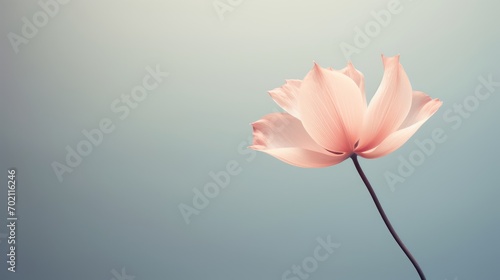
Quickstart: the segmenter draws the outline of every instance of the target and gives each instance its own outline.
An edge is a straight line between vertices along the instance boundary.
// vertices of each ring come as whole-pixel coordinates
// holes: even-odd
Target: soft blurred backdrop
[[[1,68],[0,130],[0,219],[7,225],[7,169],[17,168],[17,261],[15,274],[7,271],[6,256],[8,250],[6,226],[0,226],[0,279],[45,280],[127,280],[180,279],[233,280],[301,279],[384,280],[419,279],[415,271],[388,232],[351,161],[329,168],[303,169],[287,165],[267,155],[246,150],[251,138],[251,123],[266,114],[280,110],[266,92],[283,84],[285,79],[302,79],[315,61],[325,67],[343,68],[349,59],[365,74],[368,100],[375,92],[383,73],[381,55],[399,55],[414,87],[444,101],[443,107],[400,150],[378,160],[360,160],[396,230],[431,280],[500,279],[499,162],[500,86],[498,13],[500,5],[494,1],[357,0],[353,1],[299,0],[79,1],[1,1],[0,6],[0,58]],[[82,130],[95,132],[103,121],[113,129],[90,147],[80,144],[80,149],[89,153],[71,168],[66,163],[67,152],[86,140]],[[325,261],[312,261],[319,239],[330,240],[338,245]],[[435,149],[424,155],[415,141],[429,140],[436,129],[445,134],[445,143],[435,143]],[[133,89],[145,80],[157,87],[141,95],[142,101],[126,103]],[[482,79],[494,81],[479,91],[490,96],[479,100],[474,94]],[[212,198],[196,198],[208,183]],[[223,188],[215,188],[215,176],[230,182]],[[302,275],[285,272],[295,265],[302,268]],[[406,160],[412,165],[405,172],[398,171]],[[53,166],[65,168],[58,178]],[[194,209],[193,198],[201,205],[204,209]],[[341,50],[348,44],[352,55]],[[147,78],[156,70],[156,80]],[[396,182],[386,178],[400,176]]]

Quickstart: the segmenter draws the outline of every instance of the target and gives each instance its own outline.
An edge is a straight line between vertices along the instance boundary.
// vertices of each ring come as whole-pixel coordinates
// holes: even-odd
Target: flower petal
[[[408,114],[406,118],[399,128],[400,129],[407,127],[415,123],[420,119],[423,117],[420,115],[426,112],[422,109],[433,99],[431,97],[420,91],[413,91],[412,98],[412,104]]]
[[[367,103],[366,102],[365,85],[365,81],[363,73],[356,69],[353,64],[349,62],[346,67],[338,71],[345,75],[346,75],[352,79],[358,86],[361,92],[363,100],[365,106],[365,108]]]
[[[287,113],[274,113],[265,116],[260,120],[252,124],[253,128],[253,144],[250,148],[267,153],[289,164],[307,168],[331,166],[340,163],[349,156],[345,154],[339,155],[327,151],[317,144],[306,132],[300,120]]]
[[[382,56],[384,65],[384,74],[381,83],[369,105],[366,113],[360,137],[359,147],[364,151],[372,149],[381,143],[386,137],[399,128],[405,119],[410,109],[412,101],[412,88],[408,78],[402,66],[399,62],[399,55],[394,57],[388,57]]]
[[[352,152],[357,141],[363,120],[364,107],[362,97],[359,88],[353,80],[347,76],[336,71],[332,71],[322,68],[316,63],[313,68],[307,75],[303,81],[298,97],[300,119],[309,135],[321,146],[331,151],[348,153]]]
[[[377,158],[388,154],[394,151],[403,145],[440,107],[443,103],[438,99],[433,99],[421,92],[413,92],[413,104],[409,114],[399,129],[388,136],[382,143],[372,150],[358,153],[365,158]]]
[[[269,91],[270,95],[277,104],[281,106],[284,110],[293,116],[299,119],[297,104],[297,94],[302,82],[301,80],[286,80],[285,84],[279,88]]]

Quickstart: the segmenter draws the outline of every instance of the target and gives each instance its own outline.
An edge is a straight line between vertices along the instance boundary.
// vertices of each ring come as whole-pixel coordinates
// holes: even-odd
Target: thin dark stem
[[[426,279],[424,274],[419,265],[408,249],[406,247],[397,234],[392,226],[383,209],[371,185],[363,171],[358,161],[356,153],[351,156],[351,157],[357,170],[359,174],[366,186],[385,224],[393,237],[403,251],[411,262],[415,268],[421,279],[422,280]]]

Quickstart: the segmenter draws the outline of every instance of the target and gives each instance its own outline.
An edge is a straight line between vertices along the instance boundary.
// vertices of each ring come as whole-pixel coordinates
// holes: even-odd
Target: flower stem
[[[357,158],[357,154],[353,154],[351,157],[358,172],[361,178],[365,184],[379,212],[385,224],[393,237],[403,251],[411,262],[415,268],[421,279],[422,280],[426,279],[424,274],[419,265],[415,259],[406,247],[397,234],[392,226],[383,209],[371,185],[363,171],[359,163]]]

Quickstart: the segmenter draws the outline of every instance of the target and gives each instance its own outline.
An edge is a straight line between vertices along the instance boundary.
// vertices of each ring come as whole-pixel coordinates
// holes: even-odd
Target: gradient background
[[[262,153],[254,154],[239,148],[249,144],[250,123],[278,108],[266,92],[282,85],[285,79],[302,79],[316,61],[325,67],[343,68],[347,61],[339,47],[341,42],[353,44],[355,26],[362,28],[373,19],[370,12],[385,9],[388,1],[244,1],[220,20],[210,0],[170,1],[69,1],[16,55],[6,35],[11,31],[21,35],[22,17],[31,18],[40,8],[36,1],[0,1],[0,62],[2,67],[0,113],[1,225],[6,224],[7,168],[15,167],[18,171],[17,273],[6,272],[6,239],[0,239],[0,279],[45,280],[120,280],[111,273],[123,269],[137,280],[170,279],[256,280],[281,279],[284,272],[313,254],[317,237],[330,237],[341,245],[308,279],[383,280],[419,279],[415,271],[388,232],[352,164],[349,160],[333,168],[305,169],[290,166]],[[383,72],[380,54],[399,54],[414,88],[444,100],[444,105],[403,148],[378,160],[360,160],[396,230],[421,265],[429,279],[500,279],[500,237],[498,162],[500,87],[454,130],[442,115],[474,93],[480,75],[500,82],[498,13],[500,6],[496,1],[401,1],[402,11],[351,60],[365,74],[368,100],[374,94]],[[80,131],[96,128],[101,118],[110,118],[116,127],[72,173],[65,173],[63,182],[59,182],[50,164],[55,161],[64,163],[66,145],[73,147],[84,138]],[[193,190],[213,181],[208,173],[222,171],[231,160],[237,161],[242,170],[187,226],[178,208],[180,203],[192,205]],[[436,127],[445,130],[448,139],[392,192],[383,173],[396,172],[401,160],[418,148],[414,141],[428,138]],[[171,75],[122,121],[110,109],[111,102],[141,83],[146,67],[158,65]],[[6,226],[0,226],[0,233],[6,233]]]

